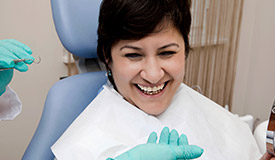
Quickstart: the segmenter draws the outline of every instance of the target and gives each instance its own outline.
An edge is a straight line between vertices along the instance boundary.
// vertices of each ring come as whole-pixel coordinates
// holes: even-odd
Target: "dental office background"
[[[68,76],[68,65],[64,63],[68,60],[64,57],[67,53],[59,40],[55,30],[51,11],[50,0],[0,0],[0,39],[4,39],[13,38],[27,44],[33,51],[33,56],[41,58],[41,64],[33,64],[29,66],[29,71],[25,73],[15,71],[13,80],[10,85],[18,94],[23,104],[23,109],[20,115],[14,121],[0,121],[0,160],[17,160],[21,158],[36,129],[42,113],[45,100],[50,87],[62,77]],[[268,119],[275,96],[275,12],[274,8],[275,6],[275,0],[244,0],[243,5],[237,44],[237,57],[234,82],[233,86],[232,101],[229,109],[235,114],[242,116],[247,115],[251,115],[260,122]]]

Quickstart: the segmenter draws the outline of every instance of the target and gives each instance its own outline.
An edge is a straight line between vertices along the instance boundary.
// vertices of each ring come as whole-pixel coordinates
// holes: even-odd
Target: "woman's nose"
[[[151,60],[149,61],[144,64],[143,65],[141,73],[140,71],[140,76],[145,80],[153,84],[155,84],[160,81],[163,77],[165,73],[159,62],[156,60]]]

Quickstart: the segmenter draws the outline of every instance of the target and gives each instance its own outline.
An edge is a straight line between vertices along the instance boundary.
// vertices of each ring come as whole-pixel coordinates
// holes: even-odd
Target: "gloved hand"
[[[6,88],[6,87],[10,82],[13,76],[13,70],[3,70],[5,71],[0,71],[0,81],[1,79],[0,84],[0,96],[5,92]]]
[[[32,52],[30,48],[24,44],[18,41],[11,39],[7,40],[0,40],[0,68],[14,68],[22,72],[24,72],[28,70],[28,66],[25,64],[31,64],[34,60],[35,59],[31,56]],[[0,71],[0,97],[5,91],[7,86],[11,80],[13,76],[13,71],[12,69],[10,70]],[[16,59],[32,59],[23,62],[19,62],[15,63],[16,62],[12,61]]]
[[[203,152],[203,149],[197,146],[193,145],[188,145],[187,137],[183,134],[179,137],[178,131],[174,130],[173,129],[170,133],[169,130],[166,126],[162,131],[160,137],[159,143],[156,143],[157,139],[157,136],[155,132],[151,133],[146,144],[142,144],[137,146],[122,154],[115,158],[114,160],[174,160],[193,159],[197,158],[201,156]],[[110,158],[106,159],[109,160],[113,160]]]

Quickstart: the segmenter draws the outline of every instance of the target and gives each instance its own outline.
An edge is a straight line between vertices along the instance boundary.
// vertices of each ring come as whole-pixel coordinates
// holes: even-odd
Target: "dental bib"
[[[197,159],[206,160],[237,160],[235,159],[250,160],[259,159],[261,155],[254,138],[247,124],[209,99],[198,93],[184,84],[181,84],[168,109],[158,116],[151,116],[129,103],[111,87],[106,84],[100,93],[87,107],[71,125],[60,138],[52,147],[52,151],[58,160],[104,160],[109,157],[113,158],[139,144],[145,143],[150,133],[154,131],[159,135],[164,126],[168,126],[171,130],[176,129],[180,134],[184,134],[188,137],[189,144],[197,145],[204,149],[203,155]]]

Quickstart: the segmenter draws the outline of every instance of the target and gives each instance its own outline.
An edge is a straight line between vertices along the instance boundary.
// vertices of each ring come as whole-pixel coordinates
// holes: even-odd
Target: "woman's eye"
[[[159,53],[159,56],[168,57],[170,57],[176,53],[175,51],[167,51]]]
[[[142,57],[142,55],[137,53],[129,53],[125,54],[125,57],[131,59],[138,59]]]

